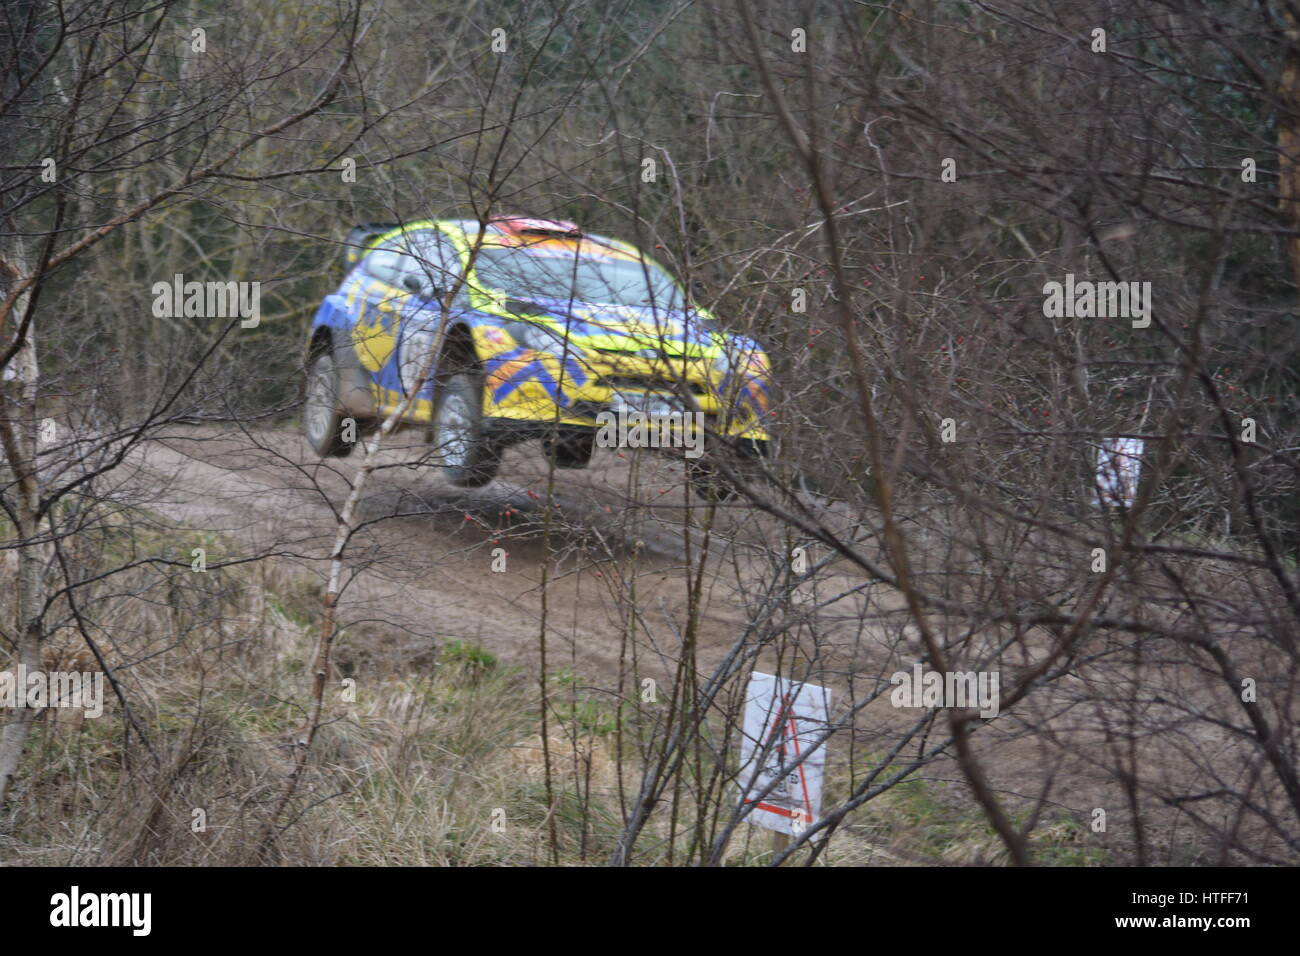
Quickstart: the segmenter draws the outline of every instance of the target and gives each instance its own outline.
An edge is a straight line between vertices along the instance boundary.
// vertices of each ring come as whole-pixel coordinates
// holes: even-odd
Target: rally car
[[[361,437],[399,409],[398,426],[424,426],[438,449],[446,478],[455,486],[478,487],[492,481],[506,446],[538,438],[558,468],[582,468],[590,461],[602,423],[644,417],[672,430],[688,420],[705,423],[710,441],[705,458],[691,463],[694,477],[717,479],[721,453],[756,461],[768,443],[769,366],[766,355],[754,340],[721,331],[707,310],[694,306],[672,274],[631,244],[585,232],[569,221],[504,216],[490,220],[440,220],[356,226],[343,244],[347,276],[314,313],[307,349],[304,428],[309,444],[322,456],[347,456]],[[703,479],[701,489],[718,487]]]

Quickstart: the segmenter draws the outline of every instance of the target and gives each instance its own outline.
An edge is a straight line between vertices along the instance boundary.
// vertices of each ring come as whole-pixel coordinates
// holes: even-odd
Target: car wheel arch
[[[323,324],[313,328],[306,358],[308,364],[320,354],[329,353],[333,359],[340,378],[339,385],[340,402],[346,412],[368,428],[371,422],[379,413],[370,385],[369,377],[359,362],[349,334],[345,329]]]
[[[449,327],[442,348],[442,359],[450,359],[453,368],[481,371],[483,363],[475,344],[472,328],[464,323],[458,323]]]
[[[329,326],[320,325],[316,327],[313,331],[308,350],[308,361],[325,351],[333,351],[335,347],[333,331]]]

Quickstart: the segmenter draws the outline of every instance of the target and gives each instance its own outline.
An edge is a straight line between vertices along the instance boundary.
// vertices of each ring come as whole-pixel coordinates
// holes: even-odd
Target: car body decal
[[[516,347],[488,358],[486,365],[487,376],[486,383],[494,402],[500,403],[528,382],[535,382],[541,385],[552,400],[562,407],[566,407],[572,402],[561,386],[570,382],[575,388],[584,385],[588,377],[578,362],[571,356],[560,357],[521,347]]]

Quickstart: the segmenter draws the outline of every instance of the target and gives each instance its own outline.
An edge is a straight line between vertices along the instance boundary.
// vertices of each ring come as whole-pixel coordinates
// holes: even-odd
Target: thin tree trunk
[[[1283,221],[1292,230],[1300,231],[1300,29],[1290,8],[1283,6],[1283,13],[1286,23],[1285,36],[1287,43],[1278,95],[1280,100],[1278,131],[1279,187],[1279,199]],[[1300,284],[1300,237],[1292,236],[1285,241],[1296,283]]]
[[[5,381],[0,381],[0,444],[19,488],[16,502],[18,575],[18,592],[15,613],[15,631],[18,635],[17,663],[32,671],[41,669],[42,611],[45,599],[44,575],[51,544],[40,542],[39,510],[40,498],[37,452],[36,392],[38,376],[34,324],[28,328],[26,342],[2,373]],[[4,805],[9,782],[16,770],[37,711],[25,707],[17,709],[0,734],[0,808]],[[28,273],[26,259],[21,248],[8,249],[0,264],[6,287]],[[13,327],[17,327],[28,303],[29,295],[25,293],[14,302]]]

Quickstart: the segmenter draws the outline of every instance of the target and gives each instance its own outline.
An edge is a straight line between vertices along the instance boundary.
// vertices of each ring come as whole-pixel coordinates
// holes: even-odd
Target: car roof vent
[[[578,225],[567,221],[509,216],[492,219],[489,223],[503,233],[519,236],[530,236],[560,238],[582,238],[583,234]]]

